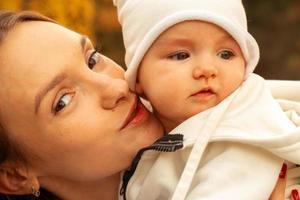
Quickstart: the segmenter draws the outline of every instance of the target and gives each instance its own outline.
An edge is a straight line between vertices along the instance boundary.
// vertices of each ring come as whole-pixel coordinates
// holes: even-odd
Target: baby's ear
[[[144,91],[140,83],[138,82],[140,81],[137,81],[135,87],[135,91],[138,95],[147,100],[148,100],[144,93]]]
[[[5,194],[23,195],[32,193],[32,188],[39,189],[39,183],[36,177],[31,173],[29,169],[27,169],[26,165],[21,164],[17,164],[13,162],[9,163],[1,164],[0,169],[0,193]]]
[[[136,85],[135,86],[135,90],[137,94],[141,95],[143,92],[142,88],[139,82],[137,81]]]
[[[135,88],[136,93],[141,97],[142,98],[140,98],[145,107],[151,112],[153,112],[153,108],[152,108],[151,104],[148,99],[144,93],[144,91],[141,85],[138,80],[137,80]]]

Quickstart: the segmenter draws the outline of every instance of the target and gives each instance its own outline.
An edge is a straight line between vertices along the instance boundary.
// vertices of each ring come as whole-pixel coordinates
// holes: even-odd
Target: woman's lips
[[[131,110],[130,113],[123,124],[122,128],[120,129],[124,129],[135,125],[138,124],[148,118],[149,113],[148,112],[144,106],[140,101],[139,99],[138,99]]]

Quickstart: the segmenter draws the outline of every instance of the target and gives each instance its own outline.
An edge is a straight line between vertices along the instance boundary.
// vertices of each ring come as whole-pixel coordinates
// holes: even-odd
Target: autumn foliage
[[[259,43],[261,51],[261,59],[256,72],[262,75],[266,78],[277,79],[291,79],[300,80],[300,0],[271,0],[267,1],[255,0],[243,0],[248,15],[249,29]],[[0,0],[0,9],[13,10],[34,10],[39,12],[56,20],[63,25],[76,31],[89,36],[94,41],[95,45],[102,48],[103,53],[110,57],[123,66],[124,50],[120,26],[117,20],[116,11],[112,4],[112,0]]]

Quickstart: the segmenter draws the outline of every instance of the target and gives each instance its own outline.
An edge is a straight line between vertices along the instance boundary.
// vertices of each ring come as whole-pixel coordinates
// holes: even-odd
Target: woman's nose
[[[121,100],[126,100],[129,96],[130,91],[127,82],[121,77],[116,76],[112,76],[111,74],[92,73],[92,76],[89,76],[87,80],[87,87],[89,88],[90,92],[94,94],[95,100],[99,102],[100,106],[104,109],[112,109],[116,107]]]
[[[100,101],[102,108],[107,109],[112,109],[116,107],[121,100],[125,100],[128,98],[129,94],[129,89],[128,85],[126,81],[122,79],[118,79],[110,78],[112,79],[108,80],[107,85],[104,87],[102,87],[102,91],[98,91],[100,92]]]

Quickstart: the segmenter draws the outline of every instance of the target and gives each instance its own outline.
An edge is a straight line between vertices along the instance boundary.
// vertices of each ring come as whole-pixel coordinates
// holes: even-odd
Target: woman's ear
[[[6,164],[1,164],[0,169],[0,193],[7,194],[13,194],[18,195],[31,194],[32,192],[32,188],[39,190],[39,183],[37,178],[24,164],[8,163],[4,163]]]

